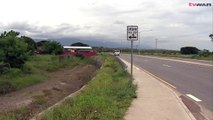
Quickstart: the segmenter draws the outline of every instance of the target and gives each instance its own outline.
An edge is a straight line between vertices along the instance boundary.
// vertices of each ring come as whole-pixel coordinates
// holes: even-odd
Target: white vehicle
[[[120,54],[120,50],[114,50],[113,54],[116,56],[119,56]]]

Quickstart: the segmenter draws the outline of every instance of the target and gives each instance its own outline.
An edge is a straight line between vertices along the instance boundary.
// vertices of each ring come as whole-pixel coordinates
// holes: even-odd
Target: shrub
[[[19,76],[22,71],[20,70],[22,69],[16,68],[9,68],[4,70],[4,74],[5,74],[10,77],[14,77]]]
[[[207,57],[210,56],[211,52],[210,54],[209,50],[204,49],[204,50],[199,52],[199,56],[203,57]]]
[[[26,43],[28,44],[27,51],[28,49],[29,54],[33,55],[36,49],[36,43],[32,38],[25,36],[21,36],[21,40],[22,40]]]
[[[34,99],[33,100],[33,104],[40,105],[45,104],[47,101],[43,95],[38,95],[33,97]]]
[[[42,47],[42,51],[43,53],[52,54],[61,54],[63,51],[63,47],[59,42],[53,41],[48,41],[44,43]]]
[[[24,64],[28,57],[28,53],[27,49],[28,45],[25,43],[18,37],[19,33],[14,31],[9,31],[11,32],[4,32],[0,37],[0,61],[3,61],[5,63],[9,63],[11,67],[14,67],[19,68]]]
[[[34,68],[33,64],[29,62],[26,62],[21,68],[22,72],[26,74],[30,74],[34,72],[32,71],[35,71],[36,68]]]

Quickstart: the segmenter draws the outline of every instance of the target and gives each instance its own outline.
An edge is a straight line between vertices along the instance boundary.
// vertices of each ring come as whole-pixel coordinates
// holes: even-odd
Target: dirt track
[[[54,72],[48,75],[49,76],[49,80],[45,81],[45,82],[28,87],[18,91],[7,94],[3,96],[0,96],[0,114],[4,114],[5,112],[12,111],[16,109],[22,107],[26,107],[27,109],[27,113],[25,114],[30,114],[31,117],[47,107],[52,105],[66,96],[76,91],[82,87],[84,85],[93,77],[95,72],[97,68],[93,65],[85,65],[83,66],[78,66],[72,69],[73,68],[68,68],[62,69],[56,72]],[[41,99],[42,97],[43,103],[39,103],[35,100],[40,97]]]

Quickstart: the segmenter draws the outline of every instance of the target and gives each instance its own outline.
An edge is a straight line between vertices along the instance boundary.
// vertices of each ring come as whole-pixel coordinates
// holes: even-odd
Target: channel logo
[[[195,3],[189,2],[189,6],[192,7],[211,7],[213,5],[210,3]]]

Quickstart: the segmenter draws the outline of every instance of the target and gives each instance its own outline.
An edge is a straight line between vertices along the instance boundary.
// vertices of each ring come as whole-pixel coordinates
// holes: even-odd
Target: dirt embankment
[[[74,68],[68,68],[62,69],[56,72],[54,72],[48,75],[49,76],[49,80],[45,81],[45,82],[28,87],[18,91],[14,92],[1,96],[0,97],[0,115],[10,112],[9,113],[15,114],[15,116],[20,113],[17,113],[17,108],[21,108],[25,110],[22,110],[21,115],[17,115],[23,119],[27,119],[29,118],[50,106],[54,104],[58,101],[62,99],[72,93],[73,93],[78,90],[88,82],[95,74],[96,69],[97,71],[97,67],[93,65],[82,65],[84,66],[79,65],[81,66],[77,66]]]

